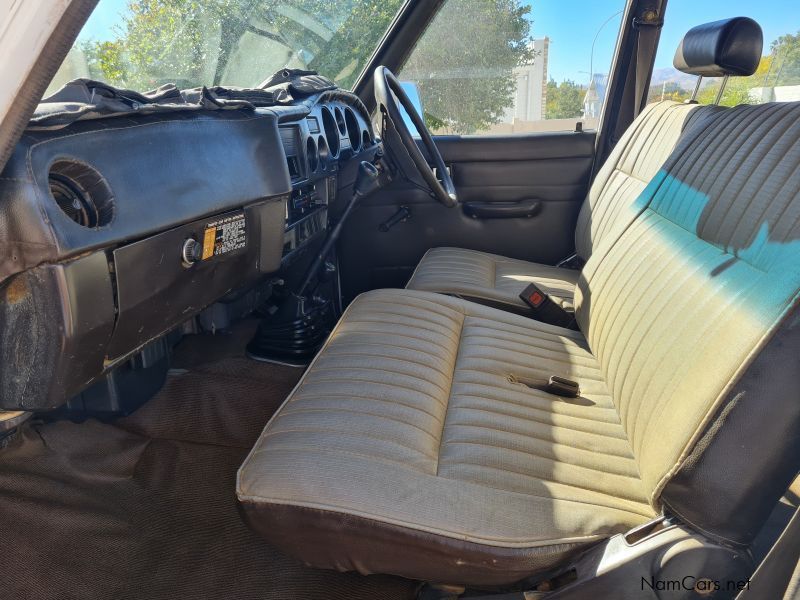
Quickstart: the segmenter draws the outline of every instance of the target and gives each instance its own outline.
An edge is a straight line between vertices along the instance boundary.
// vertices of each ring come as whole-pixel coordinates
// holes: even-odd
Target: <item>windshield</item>
[[[167,83],[174,83],[180,88],[217,85],[256,87],[281,68],[312,69],[333,80],[342,88],[350,89],[405,0],[210,0],[100,0],[48,89],[47,96],[72,79],[86,77],[127,89],[146,91]]]

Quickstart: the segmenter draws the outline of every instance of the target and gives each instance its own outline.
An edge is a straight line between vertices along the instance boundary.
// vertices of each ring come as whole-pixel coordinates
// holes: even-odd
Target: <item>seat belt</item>
[[[736,596],[736,600],[755,600],[765,598],[771,598],[789,600],[797,598],[800,593],[800,507],[797,507],[792,517],[775,543],[759,565],[750,579],[750,585]]]
[[[635,71],[635,98],[633,115],[635,119],[641,111],[643,97],[649,82],[648,77],[651,65],[656,49],[655,41],[663,22],[656,11],[651,9],[645,9],[640,17],[634,17],[633,25],[637,32],[637,43]]]

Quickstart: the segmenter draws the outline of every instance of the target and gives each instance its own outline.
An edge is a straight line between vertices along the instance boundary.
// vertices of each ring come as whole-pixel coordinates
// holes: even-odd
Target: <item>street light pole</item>
[[[616,12],[610,16],[601,24],[597,30],[592,43],[590,54],[590,68],[589,72],[590,76],[589,86],[590,86],[594,76],[593,67],[593,55],[595,47],[596,42],[600,33],[605,26],[614,18],[622,14],[623,10],[621,10]]]

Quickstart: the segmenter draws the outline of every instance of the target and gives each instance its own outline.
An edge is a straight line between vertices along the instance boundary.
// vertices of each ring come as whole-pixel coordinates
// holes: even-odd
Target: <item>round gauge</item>
[[[309,173],[312,173],[316,172],[319,166],[319,155],[316,140],[312,137],[308,137],[306,144],[306,153],[308,164]]]
[[[338,129],[341,135],[347,134],[345,121],[343,113],[341,109],[337,106],[335,109],[335,118]]]
[[[332,157],[337,157],[339,152],[340,140],[338,127],[333,115],[328,107],[323,107],[321,110],[323,124],[323,128],[328,146]]]
[[[348,136],[352,150],[355,152],[359,151],[361,147],[361,139],[359,123],[353,110],[347,107],[344,112],[347,136]]]
[[[330,158],[330,153],[324,137],[319,135],[318,142],[318,151],[319,163],[323,171],[327,169],[327,164]]]

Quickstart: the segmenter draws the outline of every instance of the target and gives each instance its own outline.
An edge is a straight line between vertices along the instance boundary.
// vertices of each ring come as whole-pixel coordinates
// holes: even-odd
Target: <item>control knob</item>
[[[189,267],[202,258],[202,245],[195,239],[190,237],[185,240],[182,249],[182,258],[184,266]]]

